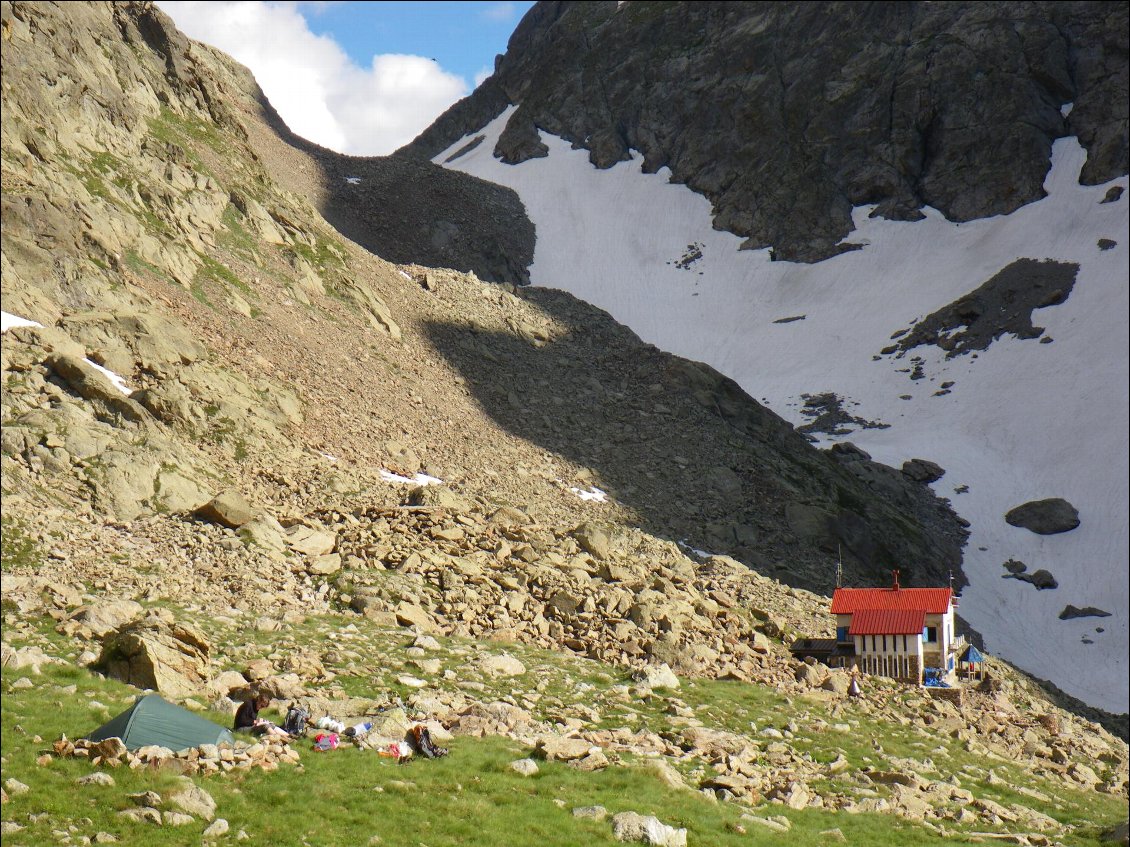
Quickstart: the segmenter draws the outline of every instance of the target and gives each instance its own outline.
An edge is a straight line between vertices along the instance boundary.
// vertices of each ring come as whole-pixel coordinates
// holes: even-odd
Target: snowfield
[[[604,309],[647,341],[673,353],[710,364],[795,425],[807,422],[801,395],[835,391],[851,414],[891,426],[820,439],[822,446],[846,439],[895,468],[914,457],[935,461],[947,471],[932,487],[973,525],[963,567],[971,583],[960,598],[960,613],[985,636],[986,648],[1097,707],[1128,712],[1128,418],[1128,254],[1130,194],[1103,204],[1108,188],[1128,184],[1126,176],[1101,186],[1081,186],[1077,180],[1086,155],[1075,138],[1056,141],[1045,186],[1048,196],[1005,216],[955,224],[930,208],[918,223],[869,219],[870,207],[857,209],[848,242],[865,246],[813,265],[771,261],[768,250],[738,251],[741,238],[712,228],[710,203],[684,186],[669,183],[669,172],[642,174],[640,156],[601,172],[564,140],[542,133],[550,155],[515,166],[504,165],[491,154],[513,107],[434,158],[439,164],[479,133],[486,141],[446,166],[516,189],[539,235],[531,275],[534,284],[563,290]],[[1064,303],[1032,313],[1051,343],[1005,335],[979,354],[949,358],[937,347],[919,347],[903,358],[878,355],[896,332],[968,293],[1019,257],[1079,264],[1074,290]],[[1068,533],[1043,537],[1005,523],[1004,513],[1028,500],[1063,497],[1078,509],[1082,525]],[[1009,558],[1052,572],[1060,587],[1044,591],[1001,575]],[[1112,617],[1058,620],[1066,604],[1104,608]],[[924,379],[910,380],[911,356],[921,357]],[[947,394],[935,395],[947,380],[954,383]],[[1100,250],[1100,238],[1117,244]]]

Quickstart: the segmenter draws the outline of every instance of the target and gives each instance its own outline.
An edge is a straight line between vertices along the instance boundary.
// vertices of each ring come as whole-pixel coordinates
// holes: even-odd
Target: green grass
[[[254,297],[255,293],[251,287],[243,281],[227,266],[209,257],[197,254],[203,263],[197,275],[218,283],[227,285],[244,294]]]
[[[316,247],[312,247],[300,242],[288,246],[284,249],[292,252],[307,260],[313,266],[322,270],[344,266],[344,261],[341,257],[344,253],[343,246],[338,242],[319,236],[316,240]]]
[[[42,554],[35,542],[27,536],[23,524],[15,519],[3,515],[0,519],[2,556],[0,554],[0,570],[5,572],[18,568],[38,568],[42,563]]]
[[[229,203],[222,215],[222,221],[224,229],[219,236],[220,244],[243,254],[254,261],[256,255],[255,247],[258,242],[242,225],[241,216],[234,206]]]
[[[573,807],[603,804],[610,813],[632,810],[689,830],[689,844],[724,846],[779,844],[780,836],[747,823],[748,835],[738,831],[746,806],[713,802],[697,792],[671,790],[639,762],[586,774],[559,763],[539,762],[539,773],[528,779],[511,772],[509,763],[531,752],[512,740],[458,738],[447,758],[401,765],[349,746],[329,753],[315,753],[301,742],[302,766],[194,779],[217,801],[217,815],[230,822],[232,835],[244,829],[253,843],[279,845],[381,844],[390,847],[429,845],[561,845],[615,844],[609,823],[573,818]],[[167,795],[175,780],[157,772],[110,769],[116,785],[77,787],[73,781],[93,771],[87,761],[55,759],[42,766],[34,761],[61,734],[79,738],[131,704],[137,691],[72,667],[46,666],[40,677],[4,669],[2,681],[5,692],[2,725],[5,779],[13,777],[31,788],[4,806],[3,817],[27,828],[4,839],[12,847],[56,842],[51,832],[76,827],[75,836],[109,832],[128,844],[165,845],[198,844],[205,821],[181,827],[157,827],[120,818],[117,813],[131,805],[128,794],[150,790]],[[853,844],[891,845],[924,842],[925,831],[893,818],[871,815],[846,816],[813,810],[787,811],[795,843],[819,843],[819,832],[840,826]],[[20,675],[32,679],[34,687],[20,690],[11,688]],[[230,716],[210,714],[211,719],[226,723]],[[776,806],[764,814],[782,813]]]
[[[183,117],[166,107],[162,107],[160,114],[149,121],[150,135],[163,142],[176,144],[181,146],[188,142],[202,142],[217,152],[222,154],[227,152],[225,141],[215,126],[210,123],[191,117]],[[203,162],[190,150],[185,151],[194,164],[203,167]]]
[[[171,282],[169,276],[162,269],[143,259],[134,250],[127,250],[124,255],[124,261],[127,267],[135,273],[142,275],[147,275]]]
[[[667,788],[648,768],[645,758],[609,753],[613,767],[587,774],[557,763],[541,763],[538,775],[522,779],[508,765],[532,751],[515,740],[456,738],[448,758],[400,765],[348,746],[322,755],[301,744],[302,767],[231,774],[201,781],[236,834],[242,828],[254,843],[286,845],[565,845],[614,844],[610,823],[574,819],[573,807],[603,804],[611,813],[632,810],[689,830],[690,845],[823,844],[823,831],[839,828],[852,845],[976,844],[971,832],[993,830],[988,824],[944,824],[950,835],[943,839],[916,824],[891,815],[834,813],[817,809],[792,810],[778,804],[718,803],[696,791]],[[948,779],[956,774],[965,788],[1004,805],[1019,803],[1080,828],[1062,843],[1096,847],[1100,830],[1125,817],[1125,804],[1115,796],[1073,790],[1017,766],[971,754],[954,738],[883,720],[841,702],[839,706],[808,697],[787,697],[772,688],[733,681],[684,680],[680,690],[643,696],[631,691],[628,671],[574,655],[510,643],[443,638],[427,656],[458,675],[451,681],[419,669],[404,652],[412,634],[349,613],[308,616],[267,633],[239,621],[201,616],[194,607],[165,603],[180,619],[193,620],[214,646],[214,668],[242,669],[250,659],[302,649],[353,656],[328,667],[339,675],[324,688],[378,701],[413,693],[396,679],[406,673],[426,679],[433,688],[460,688],[479,701],[505,700],[525,706],[536,720],[552,723],[587,714],[596,727],[649,728],[675,741],[681,725],[670,713],[672,703],[686,704],[703,725],[743,734],[763,753],[770,744],[786,744],[796,755],[827,763],[842,754],[851,764],[845,775],[812,782],[814,788],[849,794],[863,785],[852,776],[863,768],[896,769],[884,756],[913,759],[926,779]],[[86,836],[103,829],[127,844],[198,844],[203,822],[179,829],[131,823],[115,816],[131,792],[168,789],[168,781],[158,775],[114,770],[115,788],[71,787],[74,779],[91,771],[86,762],[57,760],[42,768],[34,760],[57,736],[86,733],[132,702],[133,689],[73,667],[47,666],[30,689],[12,690],[13,681],[29,672],[2,671],[4,778],[15,777],[33,788],[4,806],[3,817],[29,827],[5,840],[5,846],[51,842],[51,830],[74,824]],[[82,645],[56,632],[54,620],[46,617],[22,622],[11,643],[39,643],[49,654],[73,656]],[[506,651],[526,664],[526,675],[505,679],[480,678],[473,668],[478,655]],[[740,818],[750,813],[761,816],[785,815],[793,826],[787,837]],[[694,786],[707,769],[701,759],[668,759]],[[784,741],[762,737],[757,730],[772,726],[789,734]],[[1046,803],[1023,793],[1024,787],[1048,796]],[[50,817],[35,824],[27,816],[44,812]],[[92,698],[108,706],[105,711],[90,708]],[[920,695],[909,691],[894,696],[908,701]],[[16,616],[8,609],[6,630]],[[922,763],[931,758],[937,774]],[[870,786],[885,797],[885,786]]]

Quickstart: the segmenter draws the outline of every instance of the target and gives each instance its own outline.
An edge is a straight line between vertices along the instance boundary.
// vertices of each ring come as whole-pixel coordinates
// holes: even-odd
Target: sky
[[[409,142],[452,104],[468,94],[492,72],[495,56],[504,52],[509,36],[533,2],[294,2],[166,0],[157,4],[187,36],[223,50],[250,69],[272,104],[294,132],[325,147],[352,155],[384,155]]]

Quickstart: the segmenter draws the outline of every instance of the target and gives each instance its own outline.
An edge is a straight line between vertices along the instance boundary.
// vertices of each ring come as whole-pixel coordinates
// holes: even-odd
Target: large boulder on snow
[[[1060,498],[1051,498],[1042,500],[1027,502],[1009,511],[1004,518],[1012,526],[1025,528],[1037,534],[1046,535],[1062,533],[1072,530],[1080,525],[1079,513],[1067,500]]]

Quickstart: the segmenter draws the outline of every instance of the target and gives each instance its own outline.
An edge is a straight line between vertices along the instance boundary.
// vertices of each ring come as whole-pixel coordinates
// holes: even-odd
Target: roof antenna
[[[893,572],[894,579],[894,583],[893,590],[897,591],[900,590],[899,580],[899,576],[900,572],[899,569],[894,569]]]
[[[842,581],[843,573],[841,551],[841,546],[838,542],[837,547],[837,555],[836,578],[836,588],[842,588]]]

